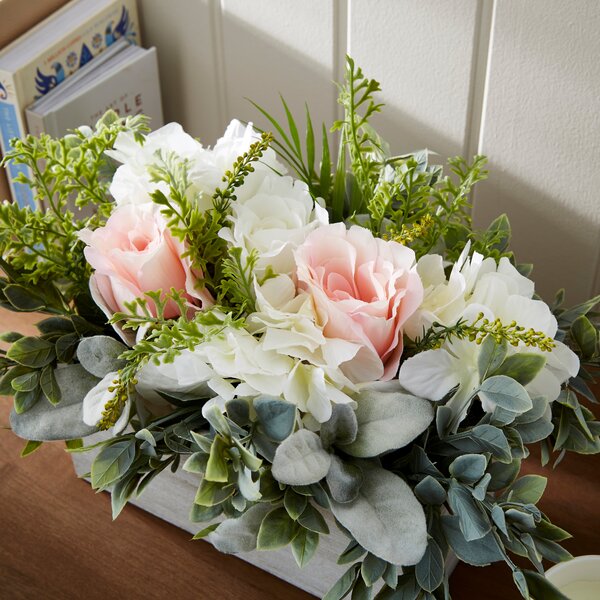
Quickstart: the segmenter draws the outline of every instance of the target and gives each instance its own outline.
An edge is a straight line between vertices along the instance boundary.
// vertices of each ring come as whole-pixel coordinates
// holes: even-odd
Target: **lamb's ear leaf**
[[[343,462],[338,456],[332,456],[331,466],[327,474],[326,479],[332,497],[335,501],[343,503],[352,501],[357,497],[363,478],[361,469],[355,465]]]
[[[328,452],[324,450],[318,435],[306,429],[301,429],[284,440],[277,449],[272,463],[272,475],[278,481],[287,485],[302,486],[318,482],[326,476],[331,464],[331,457]]]
[[[218,527],[208,536],[208,540],[221,552],[228,553],[250,552],[256,549],[258,534],[262,521],[272,507],[267,503],[260,503],[251,507],[239,517],[234,519],[228,519],[220,523]]]
[[[59,366],[54,372],[56,383],[61,392],[61,400],[56,406],[43,398],[25,413],[18,414],[13,410],[10,416],[10,422],[13,432],[20,437],[31,440],[46,441],[73,439],[85,437],[97,431],[96,427],[87,425],[83,422],[82,407],[83,398],[100,380],[89,373],[80,364]]]
[[[424,510],[411,489],[401,478],[386,470],[374,465],[362,469],[364,478],[357,498],[350,503],[331,502],[331,509],[336,518],[352,535],[359,544],[374,555],[390,563],[405,566],[416,565],[424,555],[427,544],[427,530]]]
[[[355,412],[348,404],[333,404],[331,418],[326,422],[321,425],[320,435],[323,446],[326,448],[332,445],[341,444],[339,445],[349,444],[355,441],[358,430],[358,424]]]
[[[352,443],[339,446],[343,451],[352,456],[364,458],[377,456],[383,453],[406,446],[425,430],[433,420],[434,411],[430,402],[412,395],[396,392],[383,392],[371,389],[364,389],[356,399],[357,403],[356,416],[358,424],[358,430],[356,438]]]
[[[296,409],[294,404],[275,398],[263,395],[254,400],[253,405],[257,415],[257,419],[263,431],[269,439],[278,442],[285,440],[293,430],[296,414]]]

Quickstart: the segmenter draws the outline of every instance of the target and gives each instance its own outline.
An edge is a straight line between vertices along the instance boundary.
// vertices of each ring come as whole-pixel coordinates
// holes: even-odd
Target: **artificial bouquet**
[[[199,534],[227,553],[277,549],[289,545],[300,568],[309,562],[328,527],[322,513],[330,511],[349,542],[339,561],[349,568],[325,598],[403,598],[449,598],[444,562],[450,551],[473,566],[505,560],[523,597],[563,598],[543,577],[542,558],[555,562],[571,557],[558,543],[569,536],[535,507],[545,488],[544,477],[518,475],[530,444],[540,442],[544,464],[557,452],[599,453],[600,427],[580,400],[595,401],[588,384],[599,365],[599,333],[592,310],[599,298],[565,310],[560,292],[552,308],[536,296],[527,265],[518,265],[508,247],[511,228],[503,215],[484,232],[471,229],[469,195],[474,184],[485,177],[484,158],[450,160],[451,176],[429,162],[428,151],[395,156],[368,123],[380,106],[372,96],[380,88],[349,60],[339,98],[345,117],[331,128],[339,133],[337,160],[333,161],[329,130],[315,133],[307,109],[303,135],[284,101],[285,126],[261,109],[278,137],[234,121],[213,148],[204,147],[174,123],[149,134],[143,117],[121,119],[109,112],[93,129],[83,127],[58,140],[43,136],[17,141],[7,159],[26,165],[34,175],[21,181],[32,188],[43,210],[33,211],[6,203],[0,207],[1,305],[11,310],[48,312],[35,337],[3,333],[11,349],[1,352],[1,393],[15,396],[10,426],[27,441],[25,455],[47,440],[65,440],[72,453],[99,447],[89,475],[95,489],[111,489],[114,517],[165,468],[197,474],[199,486],[189,519],[208,524]],[[86,447],[81,439],[102,429],[110,434],[96,445]],[[535,569],[523,571],[510,556],[528,557]]]

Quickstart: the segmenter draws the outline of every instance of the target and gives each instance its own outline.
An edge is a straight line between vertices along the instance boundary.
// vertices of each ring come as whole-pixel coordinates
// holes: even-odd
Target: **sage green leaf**
[[[382,392],[370,389],[364,389],[356,398],[357,403],[356,416],[358,424],[358,430],[356,438],[352,443],[340,446],[343,451],[352,456],[361,457],[373,457],[389,451],[404,447],[412,441],[428,427],[434,416],[434,411],[430,402],[412,395],[395,392]]]
[[[135,458],[135,440],[123,440],[104,447],[95,458],[91,467],[91,481],[93,489],[104,489],[123,476],[132,464]]]
[[[534,540],[535,546],[539,553],[546,559],[554,563],[562,562],[570,560],[574,557],[570,553],[558,543],[536,537]],[[535,532],[537,535],[537,527]]]
[[[459,522],[459,518],[455,516],[443,515],[441,518],[443,530],[446,538],[451,548],[462,561],[474,566],[484,566],[491,563],[504,560],[502,552],[497,543],[493,533],[489,532],[480,539],[468,541],[462,532]]]
[[[446,500],[446,492],[444,488],[434,477],[428,475],[415,486],[414,491],[416,496],[423,504],[434,505],[442,505]]]
[[[421,588],[429,592],[436,590],[442,583],[444,575],[444,559],[442,551],[434,539],[429,537],[425,553],[415,568],[415,574],[417,581]]]
[[[260,424],[263,431],[271,440],[279,442],[285,440],[291,433],[295,424],[296,412],[296,408],[294,404],[275,398],[263,395],[254,400],[253,405],[257,415],[257,419]]]
[[[329,534],[329,528],[321,513],[308,502],[306,507],[297,520],[300,525],[316,533]]]
[[[532,398],[532,408],[528,411],[517,416],[515,420],[515,424],[518,425],[532,423],[543,417],[548,411],[549,404],[547,399],[542,396],[537,396]]]
[[[493,373],[504,361],[507,355],[508,345],[504,338],[499,344],[492,335],[487,335],[480,347],[478,359],[478,367],[479,377],[481,381],[485,380],[489,373]]]
[[[265,503],[260,503],[251,507],[239,517],[223,521],[219,525],[213,532],[209,534],[207,539],[218,550],[223,553],[232,554],[256,550],[259,531],[262,522],[271,508],[269,504]]]
[[[356,560],[360,559],[367,551],[355,541],[353,539],[348,545],[345,550],[341,553],[337,560],[337,564],[347,564]]]
[[[448,495],[449,504],[453,512],[459,519],[461,531],[467,541],[473,541],[483,537],[491,530],[491,525],[485,513],[479,506],[473,498],[469,489],[459,483],[455,480],[451,480]]]
[[[351,600],[372,600],[373,589],[360,577],[358,577],[353,587],[352,591]]]
[[[227,401],[225,404],[226,411],[228,416],[233,422],[242,427],[248,424],[250,420],[249,411],[249,402],[244,398],[235,398]]]
[[[322,600],[342,600],[352,588],[356,580],[359,570],[360,564],[355,564],[350,567],[325,595]]]
[[[203,479],[200,484],[195,497],[194,502],[200,506],[211,507],[222,503],[235,493],[235,487],[232,485],[225,486],[221,483],[207,481],[206,479]]]
[[[202,415],[208,421],[215,431],[226,437],[231,436],[231,429],[227,420],[218,405],[209,402],[202,407]]]
[[[456,458],[450,465],[449,470],[451,475],[460,481],[471,484],[477,482],[484,475],[487,465],[487,461],[484,455],[480,454],[465,454]]]
[[[520,413],[526,412],[532,408],[532,401],[524,387],[516,381],[504,375],[497,375],[489,378],[482,382],[478,392],[482,402],[486,402],[493,406],[498,406],[509,411]]]
[[[15,411],[11,412],[10,423],[14,433],[19,436],[28,439],[43,441],[74,439],[85,437],[97,431],[96,427],[87,425],[83,422],[82,409],[83,397],[98,383],[99,379],[91,375],[80,365],[65,365],[58,368],[54,372],[57,384],[61,391],[62,398],[59,404],[55,406],[43,398],[28,411],[19,415]]]
[[[383,576],[388,564],[383,560],[374,555],[369,553],[362,562],[361,567],[361,576],[366,585],[370,587]]]
[[[383,575],[383,579],[387,586],[393,590],[397,587],[398,581],[398,566],[394,565],[388,563],[385,571]]]
[[[262,550],[272,550],[284,547],[292,541],[298,531],[296,522],[290,518],[285,508],[279,507],[271,511],[265,516],[260,525],[257,541],[257,549]]]
[[[332,498],[338,502],[350,502],[357,497],[363,478],[361,469],[355,465],[343,462],[338,456],[332,456],[331,465],[326,477],[326,481]]]
[[[491,476],[489,473],[485,473],[481,479],[473,489],[472,494],[475,499],[481,502],[485,500],[487,492],[488,487],[491,480]]]
[[[285,439],[277,449],[272,466],[273,477],[280,482],[289,485],[306,485],[318,482],[326,476],[331,464],[331,457],[323,448],[318,435],[306,429],[301,429]]]
[[[538,600],[570,600],[567,596],[563,594],[545,577],[534,571],[526,570],[523,571],[529,592],[530,596]]]
[[[27,336],[21,338],[12,344],[7,353],[8,358],[24,366],[39,369],[51,363],[56,357],[55,346],[46,340],[31,336]]]
[[[19,415],[31,410],[43,397],[41,388],[37,387],[32,390],[24,391],[16,391],[14,394],[14,412]]]
[[[219,523],[213,523],[204,528],[195,534],[192,539],[194,540],[203,539],[210,535],[212,532],[216,530],[219,525]]]
[[[577,343],[582,352],[582,354],[585,359],[589,359],[595,355],[598,349],[598,332],[590,320],[586,316],[582,315],[573,321],[570,331],[572,337]]]
[[[519,424],[514,427],[519,434],[524,444],[530,444],[538,442],[547,438],[554,430],[554,425],[550,419],[545,417],[543,417],[533,422],[520,424]]]
[[[135,490],[139,480],[139,476],[133,472],[131,475],[121,479],[115,483],[111,491],[111,499],[112,519],[115,520],[120,514]]]
[[[488,487],[490,491],[497,491],[510,485],[516,478],[520,472],[521,464],[521,459],[515,459],[509,463],[504,463],[497,461],[493,461],[488,467],[488,472],[492,477],[492,478]]]
[[[54,369],[49,365],[42,369],[40,376],[40,386],[47,400],[55,405],[59,403],[62,397],[60,387],[59,387],[54,374]]]
[[[491,516],[494,523],[503,534],[508,537],[508,533],[504,511],[500,505],[495,504],[491,511]]]
[[[537,504],[543,495],[547,484],[547,479],[541,475],[530,474],[519,478],[512,484],[507,494],[507,501],[526,504]]]
[[[325,448],[338,444],[342,445],[352,443],[356,439],[358,428],[357,418],[353,409],[348,404],[332,404],[332,414],[329,420],[321,425],[320,434],[321,442]]]
[[[382,559],[394,564],[406,566],[418,563],[424,554],[427,543],[427,535],[425,515],[422,507],[410,488],[401,478],[386,470],[374,465],[362,471],[364,479],[357,498],[349,503],[341,503],[331,500],[331,507],[333,514],[361,546]]]
[[[515,380],[519,383],[524,386],[531,382],[539,373],[546,364],[546,357],[541,354],[520,352],[512,355],[505,359],[503,363],[493,373],[494,376],[503,375]]]
[[[81,364],[88,372],[97,377],[102,378],[111,372],[115,372],[122,368],[126,365],[126,361],[117,358],[128,348],[123,344],[111,337],[103,335],[96,336],[83,338],[79,343],[77,350],[77,358]]]
[[[476,426],[469,430],[450,436],[444,441],[453,447],[463,452],[468,453],[490,452],[495,457],[502,462],[510,462],[512,458],[511,450],[505,433],[500,429],[490,425],[485,424]]]
[[[293,520],[297,520],[306,508],[308,501],[307,497],[300,494],[295,493],[292,488],[287,487],[284,496],[284,506],[289,515]]]
[[[205,476],[205,480],[213,482],[219,482],[223,483],[228,481],[229,474],[226,456],[228,445],[220,435],[216,435],[213,441],[210,452],[206,468]]]
[[[303,528],[292,541],[291,547],[293,555],[299,567],[302,568],[309,562],[318,548],[319,538],[319,534]]]

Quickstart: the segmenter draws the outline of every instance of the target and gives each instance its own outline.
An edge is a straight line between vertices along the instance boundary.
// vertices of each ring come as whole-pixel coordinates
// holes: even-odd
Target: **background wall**
[[[507,212],[513,227],[513,247],[520,262],[534,262],[538,293],[549,299],[558,287],[568,287],[570,304],[600,291],[600,36],[600,3],[596,0],[580,0],[575,4],[555,0],[301,0],[139,0],[145,44],[158,47],[166,120],[180,120],[186,129],[211,145],[233,116],[265,125],[245,96],[279,115],[279,91],[297,114],[307,100],[315,120],[329,123],[339,115],[332,81],[342,79],[345,53],[351,54],[367,75],[381,81],[386,108],[376,124],[397,154],[426,147],[438,152],[440,162],[451,155],[483,153],[489,157],[490,178],[475,193],[474,223],[485,227],[498,213]]]

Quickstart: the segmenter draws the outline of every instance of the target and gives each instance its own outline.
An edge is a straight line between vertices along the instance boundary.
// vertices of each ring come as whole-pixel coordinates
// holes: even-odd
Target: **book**
[[[83,67],[64,84],[54,89],[30,106],[26,111],[27,124],[30,134],[38,136],[44,132],[54,137],[62,136],[69,130],[84,125],[92,126],[110,108],[122,117],[142,113],[150,117],[150,124],[153,129],[163,125],[156,48],[146,49],[130,45],[125,41],[119,41],[99,56]]]
[[[123,38],[134,44],[140,43],[139,22],[135,0],[76,0],[68,4],[8,46],[0,54],[0,149],[5,156],[10,149],[10,139],[23,138],[27,132],[25,116],[25,108],[55,87],[63,84],[70,76],[119,39]],[[28,186],[15,181],[20,172],[29,175],[26,166],[8,163],[7,174],[14,200],[21,206],[35,208],[34,196]]]
[[[0,47],[1,49],[20,36],[25,33],[35,25],[47,17],[56,10],[67,3],[67,0],[37,0],[33,2],[20,0],[0,0]]]

